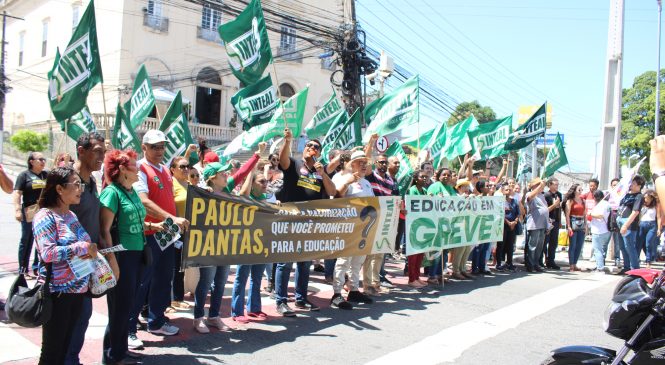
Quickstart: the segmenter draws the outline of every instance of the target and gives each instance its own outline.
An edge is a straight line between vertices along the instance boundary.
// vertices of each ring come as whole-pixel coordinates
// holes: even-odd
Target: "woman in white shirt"
[[[590,224],[590,228],[592,235],[592,241],[594,256],[596,263],[596,271],[604,271],[605,265],[605,259],[608,245],[611,237],[611,233],[608,229],[607,224],[611,208],[608,201],[604,200],[604,193],[598,189],[593,195],[596,205],[588,214],[591,218]]]
[[[646,267],[651,269],[651,262],[656,261],[657,259],[657,252],[658,238],[660,235],[660,214],[659,203],[656,194],[653,190],[648,190],[643,194],[644,203],[640,211],[639,229],[637,238],[638,246],[645,250],[646,256]]]

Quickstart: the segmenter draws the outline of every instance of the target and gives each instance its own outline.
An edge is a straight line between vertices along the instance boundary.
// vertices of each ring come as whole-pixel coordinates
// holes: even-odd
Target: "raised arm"
[[[249,197],[251,192],[252,183],[255,175],[255,172],[252,171],[247,177],[244,181],[239,192],[239,195]]]
[[[291,149],[292,137],[293,139],[292,133],[289,128],[285,128],[284,133],[284,141],[282,146],[280,150],[279,159],[279,164],[282,170],[287,171],[290,166],[291,161],[290,159]]]

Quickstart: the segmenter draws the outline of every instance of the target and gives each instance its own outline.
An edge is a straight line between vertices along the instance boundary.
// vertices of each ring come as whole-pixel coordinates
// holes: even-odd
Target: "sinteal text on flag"
[[[526,147],[534,141],[538,137],[545,134],[546,126],[546,109],[547,103],[544,103],[526,122],[518,127],[509,137],[504,146],[504,150],[518,150]]]
[[[341,104],[337,98],[333,88],[333,93],[328,101],[318,110],[309,123],[305,126],[304,130],[308,137],[309,138],[317,138],[326,135],[335,120],[344,110]]]

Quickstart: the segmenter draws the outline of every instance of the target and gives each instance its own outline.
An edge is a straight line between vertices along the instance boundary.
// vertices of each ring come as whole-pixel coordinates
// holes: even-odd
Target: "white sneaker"
[[[205,323],[209,326],[214,327],[221,331],[228,331],[229,327],[225,325],[222,321],[220,317],[210,317],[206,319]]]
[[[179,332],[179,328],[168,323],[164,323],[163,326],[158,329],[154,330],[148,329],[149,332],[153,334],[161,334],[166,336],[170,336],[175,335]]]
[[[137,337],[136,333],[130,333],[128,336],[128,349],[140,349],[144,347],[144,345],[142,341]]]
[[[200,333],[205,334],[209,333],[210,331],[204,322],[203,316],[202,318],[194,319],[194,327],[196,331]]]

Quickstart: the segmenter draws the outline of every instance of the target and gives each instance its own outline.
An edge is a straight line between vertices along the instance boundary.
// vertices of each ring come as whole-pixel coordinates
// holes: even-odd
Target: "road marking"
[[[618,279],[610,275],[594,275],[559,286],[490,313],[452,327],[447,328],[438,333],[402,349],[387,354],[366,364],[368,365],[405,364],[417,359],[419,365],[437,364],[453,362],[462,355],[464,351],[485,340],[496,336],[505,331],[512,329],[533,318],[571,301],[585,293]]]

